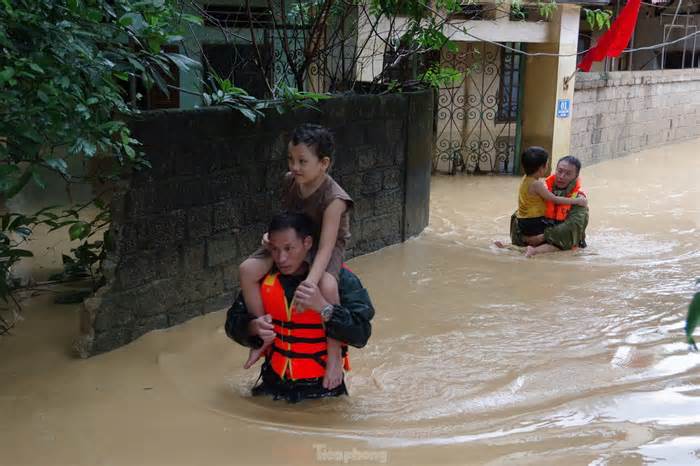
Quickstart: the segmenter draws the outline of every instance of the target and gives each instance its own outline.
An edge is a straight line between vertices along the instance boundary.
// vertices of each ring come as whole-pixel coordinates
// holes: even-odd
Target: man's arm
[[[243,299],[242,293],[240,293],[234,303],[228,311],[225,324],[225,331],[228,337],[232,339],[241,345],[253,348],[258,348],[262,346],[263,342],[259,336],[255,335],[250,335],[249,330],[250,323],[255,317],[249,314]]]
[[[325,325],[327,336],[338,340],[354,347],[361,348],[365,346],[371,334],[371,321],[375,312],[367,291],[357,276],[345,269],[342,269],[339,278],[339,286],[341,302],[340,306],[335,306],[330,319]]]
[[[589,215],[588,208],[577,206],[572,206],[565,221],[552,227],[547,228],[544,233],[545,242],[554,246],[562,250],[569,250],[578,245],[584,237],[586,228],[588,223]]]
[[[371,334],[370,320],[374,317],[374,309],[366,291],[357,277],[346,269],[342,269],[339,276],[340,304],[334,306],[329,320],[324,323],[326,336],[358,348],[365,346]],[[304,308],[313,309],[320,313],[329,304],[322,295],[317,285],[308,281],[304,281],[298,287],[295,294],[296,303]]]
[[[558,204],[588,206],[585,197],[577,198],[573,198],[558,196],[549,191],[546,185],[542,180],[538,180],[531,185],[530,190],[546,201]]]

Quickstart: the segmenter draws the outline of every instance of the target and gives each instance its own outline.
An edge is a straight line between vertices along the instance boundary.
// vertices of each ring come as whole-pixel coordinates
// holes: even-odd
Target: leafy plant
[[[557,8],[557,4],[555,0],[551,0],[548,2],[542,2],[538,0],[537,5],[539,12],[539,14],[547,20],[550,20]]]
[[[216,73],[212,73],[213,84],[211,93],[203,93],[203,98],[205,105],[209,106],[220,105],[225,105],[235,109],[241,113],[252,122],[256,122],[260,118],[265,117],[260,108],[261,104],[259,100],[249,94],[243,89],[235,86],[230,80],[219,77]]]
[[[20,305],[11,292],[18,284],[11,274],[12,267],[23,258],[33,257],[33,252],[22,247],[30,236],[34,227],[38,222],[36,216],[27,216],[17,213],[5,213],[0,220],[0,299],[13,310],[13,319],[8,320],[0,312],[0,335],[9,331],[16,321],[16,316]]]
[[[525,20],[527,16],[523,8],[522,0],[512,0],[510,13],[512,18],[518,20]]]
[[[610,11],[598,9],[593,10],[585,8],[584,7],[583,11],[585,15],[587,24],[591,27],[591,30],[600,29],[598,30],[608,29],[611,24],[612,13]]]
[[[294,87],[289,86],[284,83],[280,83],[277,87],[277,91],[276,94],[278,97],[277,101],[273,101],[273,105],[279,113],[300,108],[310,108],[318,111],[318,108],[314,105],[321,101],[332,97],[328,94],[305,91],[300,91]]]
[[[52,276],[52,280],[64,280],[90,278],[93,290],[97,289],[102,283],[103,279],[101,272],[101,266],[106,254],[105,246],[107,241],[108,230],[106,230],[111,221],[111,213],[108,205],[100,199],[96,198],[76,208],[64,210],[60,216],[50,212],[44,212],[44,217],[51,216],[41,222],[51,227],[49,232],[68,227],[69,236],[72,241],[81,241],[80,245],[71,249],[72,256],[64,254],[62,258],[64,269],[62,273]],[[89,207],[91,212],[97,212],[81,218],[81,211]],[[100,234],[102,235],[102,239],[98,240],[91,239]]]
[[[94,175],[102,182],[119,179],[126,172],[149,167],[124,120],[136,111],[134,107],[138,96],[129,94],[130,83],[141,80],[147,87],[156,86],[165,93],[169,91],[166,80],[172,64],[182,69],[199,65],[182,54],[162,52],[162,46],[176,44],[183,39],[177,32],[184,22],[201,23],[201,18],[182,14],[178,0],[0,0],[0,197],[6,201],[17,195],[31,182],[43,188],[47,182],[42,174],[45,169],[57,174],[67,183],[90,182],[89,177],[71,171],[70,166],[82,166],[98,156],[113,160],[110,171],[103,170]],[[11,211],[5,214],[0,235],[0,298],[7,303],[16,284],[10,273],[13,264],[32,253],[21,247],[37,224],[47,224],[53,229],[68,227],[71,238],[84,239],[94,232],[94,223],[43,209],[32,217]],[[94,246],[74,251],[77,259],[94,268],[94,252],[98,261],[101,256]]]
[[[219,105],[226,105],[238,111],[254,123],[265,116],[262,110],[266,108],[275,108],[280,114],[286,111],[301,108],[310,108],[319,110],[313,105],[332,96],[331,95],[305,91],[300,91],[281,82],[275,89],[276,99],[261,100],[249,95],[245,90],[232,84],[230,80],[219,77],[216,73],[212,73],[214,88],[211,92],[203,94],[204,103],[208,106]]]
[[[419,76],[419,79],[424,82],[435,88],[448,87],[454,86],[454,84],[460,82],[465,74],[451,67],[441,67],[437,64],[432,64],[426,72]]]

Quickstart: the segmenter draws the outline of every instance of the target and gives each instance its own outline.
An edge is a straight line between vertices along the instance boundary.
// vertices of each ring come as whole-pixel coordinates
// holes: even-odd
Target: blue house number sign
[[[570,99],[559,99],[557,103],[557,118],[568,118],[570,115],[571,103]]]

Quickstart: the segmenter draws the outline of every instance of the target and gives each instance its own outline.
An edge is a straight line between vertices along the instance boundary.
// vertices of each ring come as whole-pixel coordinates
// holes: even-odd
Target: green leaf
[[[202,17],[189,14],[184,14],[180,17],[185,21],[201,26],[203,25],[203,19]]]
[[[136,153],[132,147],[128,146],[122,146],[124,147],[124,151],[126,154],[130,159],[134,159],[136,157]]]
[[[171,95],[170,94],[167,82],[165,81],[161,75],[157,72],[152,72],[148,74],[152,77],[152,78],[160,91],[167,96]]]
[[[74,220],[65,220],[67,221],[57,222],[45,222],[48,224],[53,227],[49,230],[49,232],[53,232],[54,231],[64,227],[76,223],[76,221]]]
[[[58,78],[57,82],[60,87],[64,89],[68,89],[70,85],[70,81],[69,78],[65,76],[60,76],[62,77]]]
[[[600,14],[596,14],[596,18],[598,27],[600,29],[602,29],[605,24],[605,19],[604,15]]]
[[[42,189],[46,189],[46,185],[45,183],[39,174],[36,170],[32,170],[32,178],[37,186],[38,186]]]
[[[127,59],[130,64],[137,70],[141,72],[145,72],[145,68],[143,64],[136,59],[130,56]]]
[[[165,41],[161,38],[156,36],[157,37],[151,37],[147,39],[148,46],[150,51],[155,54],[159,53],[164,42]]]
[[[89,141],[85,141],[84,146],[84,151],[85,155],[89,158],[93,157],[96,153],[97,148],[95,144],[93,142]]]
[[[30,220],[29,218],[23,215],[19,214],[17,214],[17,215],[9,224],[7,228],[8,230],[13,231],[17,230],[20,227],[28,224]]]
[[[148,23],[145,20],[142,14],[137,12],[130,12],[122,16],[118,21],[118,25],[125,27],[129,27],[138,33],[144,31],[148,27]]]
[[[12,249],[11,251],[11,255],[15,257],[33,257],[33,253],[32,252],[28,250],[18,249]]]
[[[40,66],[35,63],[29,63],[29,68],[38,73],[43,74],[44,72],[44,71]]]
[[[26,250],[9,248],[10,249],[3,249],[0,253],[0,257],[7,257],[13,259],[20,257],[32,257],[33,255],[31,252]]]
[[[256,122],[258,115],[253,111],[249,109],[242,107],[237,107],[237,110],[241,113],[249,120],[254,123]]]
[[[103,17],[103,14],[101,10],[96,8],[89,8],[86,15],[89,20],[96,23],[102,22],[101,21]]]
[[[15,69],[10,67],[5,67],[0,73],[0,84],[10,81],[11,79],[15,74]]]
[[[68,167],[67,163],[64,159],[58,158],[53,159],[46,159],[45,164],[50,168],[59,172],[63,175],[68,175],[68,170],[67,172]]]
[[[32,167],[28,167],[17,180],[13,182],[6,186],[3,186],[4,194],[6,199],[9,199],[13,197],[20,191],[24,188],[31,178],[34,171],[33,171]]]
[[[193,68],[197,68],[202,67],[200,63],[184,55],[177,53],[166,53],[166,56],[182,70],[188,70],[192,67]]]
[[[8,165],[0,165],[0,183],[9,178],[14,179],[16,174],[21,170],[17,165],[12,165],[6,164]]]
[[[69,229],[69,235],[71,240],[83,239],[89,235],[90,231],[90,225],[84,222],[80,221],[73,224]]]

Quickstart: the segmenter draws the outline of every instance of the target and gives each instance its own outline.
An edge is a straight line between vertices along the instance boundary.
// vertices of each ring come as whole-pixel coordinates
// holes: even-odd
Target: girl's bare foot
[[[536,248],[531,246],[527,246],[525,253],[525,257],[529,257],[528,258],[532,257],[537,254]]]
[[[268,344],[256,349],[252,348],[249,353],[249,356],[243,367],[244,369],[248,369],[254,365],[266,352],[270,345]]]
[[[333,389],[340,385],[343,379],[343,370],[342,357],[333,357],[329,355],[326,362],[326,369],[322,383],[323,387],[329,390]]]

